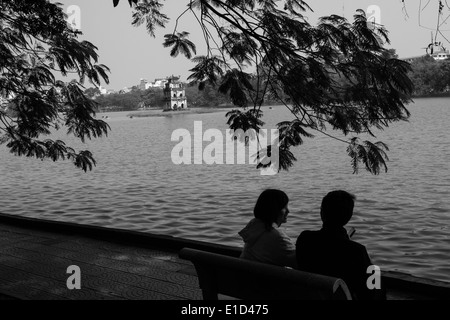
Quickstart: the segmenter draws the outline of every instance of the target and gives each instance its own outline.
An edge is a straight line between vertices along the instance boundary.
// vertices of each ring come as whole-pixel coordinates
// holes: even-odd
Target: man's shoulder
[[[354,248],[354,250],[363,251],[367,251],[366,247],[362,244],[356,241],[349,239],[347,243],[348,246]]]
[[[300,233],[300,236],[307,237],[316,236],[320,234],[320,231],[318,230],[305,230]]]
[[[320,238],[320,231],[306,230],[302,232],[301,232],[297,239],[297,242],[301,241],[303,242],[308,241],[312,241],[317,239]]]
[[[330,245],[331,240],[335,245],[347,247],[352,250],[359,251],[367,251],[365,246],[358,242],[345,237],[343,238],[341,237],[337,238],[331,237],[327,234],[318,230],[306,230],[301,232],[297,239],[297,243],[323,242],[326,241]]]

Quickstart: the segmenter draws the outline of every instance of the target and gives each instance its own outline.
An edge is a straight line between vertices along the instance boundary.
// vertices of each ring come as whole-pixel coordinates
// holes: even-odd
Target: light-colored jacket
[[[273,227],[270,231],[266,230],[264,222],[260,219],[254,218],[238,234],[244,239],[244,247],[240,257],[245,259],[262,262],[270,264],[295,268],[297,267],[295,251],[295,246],[287,234],[274,223]]]

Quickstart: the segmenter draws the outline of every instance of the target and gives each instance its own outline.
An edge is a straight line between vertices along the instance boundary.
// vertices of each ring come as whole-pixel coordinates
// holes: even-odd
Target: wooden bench
[[[344,281],[340,279],[267,264],[219,254],[188,248],[183,248],[179,253],[180,258],[189,260],[194,264],[198,277],[204,300],[218,300],[219,294],[240,299],[253,300],[299,299],[304,300],[351,300],[351,295]]]

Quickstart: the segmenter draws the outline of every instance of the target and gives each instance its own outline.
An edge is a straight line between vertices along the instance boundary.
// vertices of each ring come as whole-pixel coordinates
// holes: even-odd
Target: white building
[[[144,87],[145,89],[152,88],[164,88],[166,83],[168,82],[168,79],[159,78],[157,78],[152,82],[148,82],[145,80],[146,81]],[[142,84],[142,79],[141,82]]]
[[[448,50],[440,50],[436,52],[434,52],[431,56],[436,60],[445,60],[450,58],[450,52],[449,54]]]
[[[157,87],[164,88],[167,82],[169,81],[168,78],[162,79],[164,78],[159,78],[161,79],[155,79],[155,81],[153,83],[153,87]]]
[[[98,87],[98,88],[101,94],[107,94],[108,92],[109,91],[105,88],[101,86]]]
[[[152,82],[149,82],[147,79],[141,78],[139,84],[136,86],[141,90],[146,90],[150,88],[164,88],[170,77],[166,78],[154,78],[156,79]]]
[[[131,88],[125,87],[118,92],[122,94],[126,93],[131,92]]]

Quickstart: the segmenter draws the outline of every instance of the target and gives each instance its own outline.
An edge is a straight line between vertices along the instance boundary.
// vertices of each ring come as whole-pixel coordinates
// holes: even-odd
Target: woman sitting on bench
[[[240,258],[282,266],[287,266],[293,268],[297,267],[295,246],[289,237],[283,230],[279,228],[281,224],[286,222],[289,211],[288,206],[289,198],[283,191],[274,189],[267,189],[260,194],[254,209],[254,217],[239,234],[244,240],[244,248]]]

